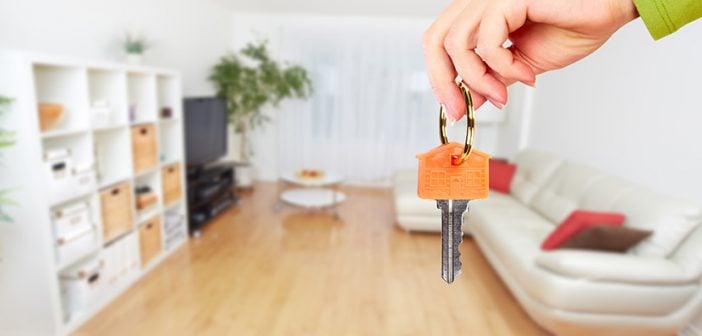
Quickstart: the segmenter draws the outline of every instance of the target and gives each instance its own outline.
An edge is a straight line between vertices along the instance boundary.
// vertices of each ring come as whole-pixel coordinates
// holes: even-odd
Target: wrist
[[[613,3],[614,10],[619,14],[622,25],[634,20],[639,17],[639,13],[635,5],[633,0],[614,0]]]

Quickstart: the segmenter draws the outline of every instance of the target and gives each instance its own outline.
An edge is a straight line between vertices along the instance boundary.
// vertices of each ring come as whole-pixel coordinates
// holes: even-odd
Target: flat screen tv
[[[184,103],[185,125],[186,157],[187,165],[192,167],[197,166],[201,166],[214,161],[224,156],[227,151],[227,129],[228,119],[227,114],[226,101],[222,99],[214,97],[199,97],[195,98],[186,98]]]

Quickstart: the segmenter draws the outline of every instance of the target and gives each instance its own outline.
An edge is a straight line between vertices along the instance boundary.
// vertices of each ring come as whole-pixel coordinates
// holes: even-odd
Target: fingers
[[[455,19],[467,5],[467,1],[454,1],[448,7],[430,27],[424,34],[423,43],[426,64],[432,88],[439,102],[446,106],[449,119],[454,121],[460,119],[465,112],[465,104],[459,89],[455,84],[457,74],[452,62],[444,49],[444,42],[446,35]]]
[[[478,39],[477,48],[483,61],[493,70],[503,78],[516,81],[520,81],[528,85],[533,86],[535,81],[535,75],[531,67],[521,60],[514,57],[513,53],[508,49],[504,48],[503,45],[508,38],[510,32],[510,28],[505,15],[496,11],[484,15],[480,25],[480,34]],[[524,23],[524,19],[512,18],[521,21],[514,25],[519,27]]]
[[[450,29],[444,42],[445,49],[458,73],[471,90],[486,98],[494,105],[500,108],[503,107],[507,100],[507,92],[505,84],[496,78],[489,70],[490,70],[483,60],[475,51],[480,27],[480,23],[482,12],[473,8],[466,8],[462,12],[456,19]]]

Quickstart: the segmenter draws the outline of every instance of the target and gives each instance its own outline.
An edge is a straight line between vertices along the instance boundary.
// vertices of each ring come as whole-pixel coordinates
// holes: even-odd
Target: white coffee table
[[[331,172],[326,172],[323,178],[315,179],[310,179],[300,178],[293,172],[281,174],[280,179],[282,187],[279,191],[279,200],[275,206],[275,210],[280,210],[284,204],[286,204],[307,209],[323,209],[330,208],[334,217],[338,218],[337,206],[346,199],[346,195],[337,189],[344,180],[342,176]]]

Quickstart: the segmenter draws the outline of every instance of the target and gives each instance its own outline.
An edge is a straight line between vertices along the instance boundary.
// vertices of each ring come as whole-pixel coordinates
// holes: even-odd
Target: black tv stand
[[[220,162],[212,165],[202,166],[188,167],[187,177],[188,188],[189,231],[192,236],[199,236],[202,227],[222,212],[231,206],[237,203],[238,199],[233,192],[235,178],[234,171],[234,163],[228,162]]]

